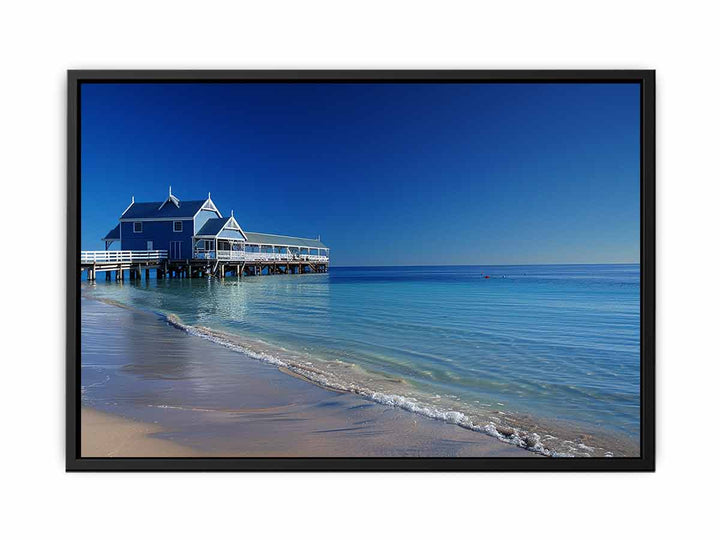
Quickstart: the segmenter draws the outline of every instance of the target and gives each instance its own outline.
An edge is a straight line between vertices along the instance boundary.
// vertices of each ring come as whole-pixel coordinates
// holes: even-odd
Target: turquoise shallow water
[[[639,265],[551,265],[543,266],[492,266],[331,268],[329,274],[185,280],[154,280],[121,284],[99,280],[94,284],[84,284],[84,294],[168,315],[182,328],[273,362],[280,363],[321,384],[350,391],[420,413],[471,426],[481,426],[517,442],[519,434],[544,449],[565,455],[637,455],[639,451],[640,314]]]

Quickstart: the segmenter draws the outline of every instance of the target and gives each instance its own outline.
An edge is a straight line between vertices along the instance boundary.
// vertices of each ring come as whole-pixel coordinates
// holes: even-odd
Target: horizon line
[[[570,265],[577,266],[600,265],[641,265],[640,261],[634,262],[616,262],[594,263],[532,263],[502,263],[480,264],[476,263],[466,264],[410,264],[384,265],[351,265],[331,264],[328,268],[379,268],[386,267],[390,268],[395,267],[436,267],[459,266],[547,266],[565,266]]]

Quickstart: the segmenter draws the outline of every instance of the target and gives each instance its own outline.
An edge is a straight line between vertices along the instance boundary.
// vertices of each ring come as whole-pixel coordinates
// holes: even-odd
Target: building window
[[[142,233],[143,231],[143,226],[142,222],[133,222],[133,232],[136,233]]]
[[[173,231],[176,232],[182,232],[183,230],[183,222],[181,221],[174,221],[173,224]]]

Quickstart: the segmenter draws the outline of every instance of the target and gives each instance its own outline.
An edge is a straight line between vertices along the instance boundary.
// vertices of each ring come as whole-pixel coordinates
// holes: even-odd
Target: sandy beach
[[[236,439],[236,450],[211,450],[179,444],[173,441],[174,434],[158,424],[145,423],[84,407],[81,412],[81,457],[306,457],[319,456],[328,457],[348,456],[359,457],[377,457],[391,455],[395,457],[406,457],[427,456],[427,452],[433,450],[432,457],[532,457],[537,455],[494,440],[487,436],[477,435],[458,427],[445,424],[445,429],[426,424],[441,422],[423,419],[407,423],[395,419],[394,426],[404,430],[395,436],[383,426],[384,437],[358,444],[349,443],[346,434],[362,428],[355,426],[325,430],[313,430],[315,434],[297,432],[288,437],[281,436],[283,451],[268,451],[268,447],[281,441],[265,432],[257,433],[263,437],[254,440],[246,436]],[[354,434],[355,439],[369,435],[366,429]],[[369,442],[377,451],[370,450]],[[363,419],[360,423],[370,422]]]
[[[154,438],[153,434],[163,431],[159,426],[130,420],[119,416],[103,413],[87,408],[81,408],[81,456],[86,457],[194,457],[201,455],[196,451],[170,441]]]
[[[229,457],[291,457],[306,456],[329,457],[532,457],[537,455],[484,434],[386,405],[375,403],[354,394],[331,391],[285,373],[277,368],[170,326],[158,315],[82,298],[82,371],[83,403],[81,428],[82,456],[87,457]]]

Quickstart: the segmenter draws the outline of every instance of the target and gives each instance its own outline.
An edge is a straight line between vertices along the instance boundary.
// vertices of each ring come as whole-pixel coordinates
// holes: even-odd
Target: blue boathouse
[[[180,200],[169,188],[166,200],[153,202],[136,202],[134,198],[119,218],[119,223],[102,238],[105,243],[105,252],[81,252],[81,267],[89,270],[92,266],[92,280],[96,271],[118,271],[121,280],[124,270],[129,269],[132,275],[143,268],[157,268],[159,276],[177,271],[188,276],[209,274],[224,275],[227,267],[236,275],[286,273],[326,272],[329,264],[329,248],[318,238],[309,238],[245,231],[236,220],[232,212],[225,218],[209,196],[202,200]],[[110,249],[115,243],[119,244],[119,251]]]

